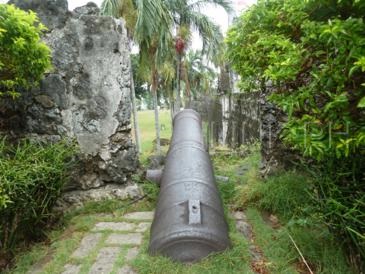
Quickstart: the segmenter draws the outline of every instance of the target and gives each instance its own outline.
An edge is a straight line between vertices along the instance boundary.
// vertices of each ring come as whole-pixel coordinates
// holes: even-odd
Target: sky
[[[202,12],[212,18],[216,23],[220,25],[223,32],[227,31],[228,21],[228,16],[224,11],[223,9],[219,8],[212,7],[208,7]],[[256,3],[256,0],[232,0],[232,3],[236,13],[238,15],[240,11],[246,8],[255,3]],[[76,7],[84,5],[91,0],[70,0],[68,1],[69,5],[69,9],[72,10]],[[96,0],[92,1],[94,2],[100,7],[102,0]]]
[[[210,17],[215,23],[219,25],[223,33],[225,33],[228,27],[229,20],[228,16],[222,8],[208,6],[208,7],[204,9],[203,13]],[[253,4],[256,3],[256,0],[232,0],[232,2],[236,15],[239,15],[241,11]],[[82,6],[91,1],[90,0],[68,0],[69,10],[72,10],[77,7]],[[193,35],[193,40],[192,44],[193,48],[197,49],[201,48],[201,42],[198,35],[195,32]],[[100,7],[102,0],[94,0],[91,2],[94,2]],[[8,0],[0,0],[0,3],[6,3]]]

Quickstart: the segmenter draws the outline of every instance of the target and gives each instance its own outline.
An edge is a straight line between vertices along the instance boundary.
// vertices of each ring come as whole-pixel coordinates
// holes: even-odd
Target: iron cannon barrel
[[[161,179],[159,196],[151,231],[149,250],[152,255],[161,254],[182,262],[192,262],[197,261],[211,253],[227,249],[230,244],[228,236],[228,227],[224,217],[222,202],[216,185],[211,161],[204,144],[200,115],[193,110],[187,109],[179,112],[174,118],[172,138]]]

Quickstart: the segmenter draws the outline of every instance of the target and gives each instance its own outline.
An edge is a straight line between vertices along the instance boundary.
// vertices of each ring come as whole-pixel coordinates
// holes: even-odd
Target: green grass
[[[287,221],[296,216],[303,216],[304,212],[312,209],[312,200],[310,195],[310,191],[312,187],[311,181],[305,176],[294,171],[291,171],[271,177],[264,182],[257,180],[253,180],[239,189],[237,198],[237,202],[241,207],[245,207],[247,205],[254,205],[263,210],[267,210],[275,214],[279,214],[281,218]]]
[[[243,273],[248,274],[253,273],[250,267],[250,259],[248,251],[248,244],[242,235],[237,232],[233,221],[229,219],[230,231],[230,237],[232,244],[232,248],[221,253],[211,255],[199,262],[191,265],[188,265],[175,262],[165,257],[159,256],[148,256],[148,247],[149,233],[146,233],[144,243],[141,251],[139,255],[132,263],[132,264],[139,274],[158,274],[162,273],[167,274],[214,274]]]
[[[305,258],[313,269],[315,273],[337,274],[344,273],[353,273],[347,263],[344,255],[343,248],[330,232],[324,222],[322,222],[321,214],[317,210],[311,195],[313,191],[311,180],[303,174],[293,171],[289,171],[269,178],[265,181],[256,178],[256,180],[249,180],[244,184],[238,187],[236,199],[237,206],[241,208],[247,208],[247,215],[250,222],[252,224],[257,243],[262,249],[266,258],[270,261],[269,268],[272,273],[296,273],[293,266],[302,260],[289,237],[291,235]],[[262,218],[260,211],[266,211],[276,214],[279,218],[281,224],[280,228],[276,229],[271,228]]]
[[[156,138],[154,111],[152,110],[147,110],[143,111],[138,111],[138,120],[141,137],[142,156],[141,154],[142,161],[146,159],[153,151],[154,147],[153,142]],[[160,130],[161,138],[165,138],[170,139],[172,132],[172,126],[170,112],[169,110],[159,110],[159,119],[161,131]]]
[[[246,212],[249,221],[253,228],[253,232],[255,236],[255,241],[257,245],[261,248],[267,261],[267,266],[271,273],[290,274],[298,272],[292,266],[296,260],[296,257],[293,258],[288,255],[289,253],[287,248],[277,241],[276,232],[269,226],[264,222],[258,210],[253,208],[248,208]]]
[[[154,205],[148,198],[136,203],[132,204],[128,201],[109,200],[87,203],[83,208],[77,209],[66,214],[61,225],[53,231],[49,232],[48,237],[50,244],[45,243],[36,245],[28,251],[20,253],[16,258],[16,267],[6,273],[20,274],[26,273],[33,268],[36,263],[41,260],[45,260],[45,267],[42,272],[48,274],[59,273],[63,270],[63,266],[68,263],[77,262],[77,260],[69,258],[72,253],[76,249],[84,234],[90,231],[97,222],[112,221],[123,221],[123,215],[128,212],[141,211],[148,211],[153,209]],[[80,273],[87,273],[95,259],[97,254],[98,248],[85,259],[83,259],[83,267]],[[107,237],[110,231],[102,231],[103,237]],[[49,262],[43,258],[50,257]],[[118,258],[118,264],[122,263],[120,258]]]

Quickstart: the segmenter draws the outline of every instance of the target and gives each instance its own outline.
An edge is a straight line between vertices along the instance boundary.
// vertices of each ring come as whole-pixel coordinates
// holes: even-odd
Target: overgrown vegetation
[[[27,12],[17,8],[14,5],[0,4],[0,92],[0,96],[4,95],[8,95],[14,98],[20,95],[20,89],[28,89],[33,86],[37,85],[43,74],[51,66],[50,57],[50,49],[40,39],[41,34],[46,28],[40,22],[35,13],[31,11]]]
[[[159,256],[155,257],[150,257],[147,252],[149,231],[146,232],[140,254],[132,263],[134,269],[141,273],[253,273],[249,251],[250,242],[241,233],[236,230],[235,223],[231,217],[230,212],[237,209],[246,209],[247,218],[253,229],[255,243],[261,248],[265,259],[264,265],[272,273],[302,273],[297,265],[302,261],[288,235],[291,235],[316,273],[352,273],[347,266],[341,249],[328,229],[317,219],[315,203],[310,194],[315,192],[312,181],[306,176],[293,172],[274,177],[265,183],[259,178],[258,171],[260,159],[259,144],[253,146],[243,147],[233,152],[224,148],[215,148],[215,155],[212,157],[216,175],[225,176],[229,178],[228,182],[218,180],[218,185],[224,204],[229,224],[232,249],[220,254],[213,254],[199,263],[188,266],[173,262],[167,258]],[[66,263],[81,263],[70,258],[83,236],[94,227],[96,222],[123,221],[123,216],[126,212],[152,210],[155,206],[159,190],[158,185],[143,181],[139,175],[135,175],[133,180],[141,184],[146,195],[144,199],[136,203],[112,200],[88,203],[83,207],[67,214],[57,229],[46,233],[50,243],[34,246],[30,252],[17,256],[16,267],[11,273],[24,273],[38,268],[42,269],[42,273],[58,273]],[[280,220],[280,227],[275,229],[266,223],[260,212],[267,210],[277,215]],[[99,246],[83,262],[84,266],[81,272],[86,273],[95,260]],[[153,130],[152,125],[143,122],[154,120],[150,112],[142,112],[147,114],[142,119],[142,133]],[[144,141],[152,143],[154,136],[149,134]],[[105,231],[103,238],[107,237],[109,232]],[[295,180],[299,180],[297,184],[291,185]],[[171,132],[168,127],[166,134]],[[165,117],[170,117],[167,111]]]
[[[286,113],[287,119],[282,132],[282,138],[289,145],[307,157],[302,166],[308,166],[308,171],[315,175],[311,187],[299,178],[289,184],[278,184],[281,188],[277,195],[284,191],[288,194],[284,201],[275,201],[279,204],[269,204],[275,209],[279,210],[296,199],[293,195],[298,192],[307,191],[307,187],[312,188],[310,199],[314,199],[321,219],[330,230],[334,230],[345,239],[345,244],[353,247],[352,258],[360,262],[365,259],[365,224],[364,220],[365,204],[365,117],[364,113],[365,93],[365,24],[364,20],[365,8],[365,1],[340,1],[262,0],[252,7],[239,18],[229,32],[227,38],[228,56],[234,68],[241,75],[241,86],[244,90],[271,89],[270,99]],[[268,196],[261,201],[261,206],[265,207],[269,198],[272,202],[274,193],[266,191]],[[287,180],[281,177],[280,181]]]
[[[16,267],[5,273],[13,273],[15,274],[26,273],[42,269],[41,273],[49,274],[60,273],[66,263],[83,263],[84,267],[79,271],[86,274],[96,258],[100,245],[96,246],[96,250],[83,259],[79,259],[71,258],[71,255],[78,246],[83,236],[93,228],[97,222],[116,222],[125,221],[122,216],[128,212],[139,211],[148,211],[153,209],[154,205],[147,198],[142,201],[132,203],[128,200],[123,201],[117,200],[106,200],[86,203],[82,208],[72,210],[66,214],[57,228],[51,231],[47,231],[48,242],[33,246],[29,252],[17,254],[16,259]],[[103,241],[112,232],[110,231],[102,231],[103,237]],[[116,273],[117,269],[116,270],[112,273]]]
[[[65,141],[52,144],[45,145],[33,143],[27,140],[22,141],[17,145],[10,144],[3,137],[0,142],[0,251],[0,257],[10,256],[14,255],[15,249],[19,244],[39,239],[44,234],[44,230],[52,224],[52,209],[57,199],[61,194],[62,188],[68,177],[68,171],[73,163],[73,156],[75,152],[74,146],[70,143]]]
[[[212,254],[200,262],[190,265],[186,265],[172,261],[168,258],[162,256],[154,257],[148,255],[148,243],[149,235],[145,236],[144,244],[138,257],[134,260],[133,265],[139,274],[157,274],[162,273],[177,274],[190,273],[194,274],[203,273],[209,274],[234,273],[254,273],[250,268],[250,262],[248,250],[248,243],[239,232],[236,231],[234,221],[230,219],[230,238],[232,242],[232,248],[224,252],[217,254]]]
[[[225,202],[233,209],[245,210],[249,222],[252,226],[256,244],[260,247],[266,260],[267,269],[273,273],[296,273],[302,270],[309,271],[304,265],[302,259],[290,238],[292,237],[312,269],[316,273],[353,273],[347,265],[341,243],[334,236],[323,221],[323,212],[314,196],[316,193],[315,182],[309,174],[293,170],[273,176],[266,180],[261,179],[258,170],[260,159],[259,146],[241,148],[241,153],[235,154],[229,156],[217,154],[214,158],[216,173],[220,175],[229,176],[230,180],[228,184],[234,184],[233,190],[227,191],[228,186],[222,189],[223,183],[219,183],[222,197],[228,196],[229,199],[225,198]],[[270,220],[274,218],[274,223]],[[241,154],[246,155],[244,158]]]

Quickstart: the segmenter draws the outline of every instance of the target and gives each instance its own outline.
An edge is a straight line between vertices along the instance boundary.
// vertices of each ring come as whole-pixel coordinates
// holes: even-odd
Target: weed
[[[20,243],[34,240],[44,236],[44,229],[50,226],[53,215],[51,211],[54,204],[61,194],[63,186],[68,179],[67,172],[74,163],[72,159],[75,153],[75,147],[70,143],[65,141],[53,144],[44,145],[35,143],[25,140],[16,145],[9,144],[3,139],[0,143],[0,193],[5,194],[7,201],[0,208],[0,254],[13,253],[13,249]]]

